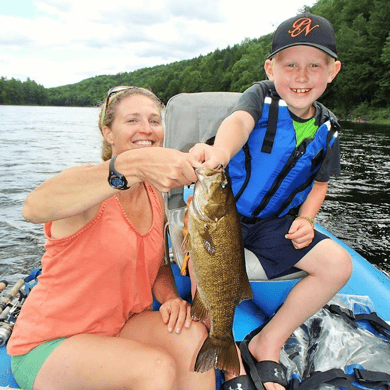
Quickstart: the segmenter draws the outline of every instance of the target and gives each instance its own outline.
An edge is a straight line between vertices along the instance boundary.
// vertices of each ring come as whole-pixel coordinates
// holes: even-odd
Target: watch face
[[[124,184],[123,180],[115,176],[111,176],[110,180],[110,184],[115,188],[119,188],[118,189],[124,186]]]

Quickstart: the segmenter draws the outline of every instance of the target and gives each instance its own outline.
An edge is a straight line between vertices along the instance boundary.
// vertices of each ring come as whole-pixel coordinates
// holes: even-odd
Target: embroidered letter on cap
[[[294,38],[301,34],[301,33],[305,32],[305,36],[306,36],[314,29],[321,26],[319,24],[312,26],[312,19],[310,18],[305,17],[297,19],[292,25],[293,29],[294,30],[288,30],[288,33],[290,33],[291,37]]]

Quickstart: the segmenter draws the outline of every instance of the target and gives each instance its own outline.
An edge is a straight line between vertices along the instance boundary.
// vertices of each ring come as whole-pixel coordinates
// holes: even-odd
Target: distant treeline
[[[150,88],[166,103],[170,97],[181,92],[220,91],[243,91],[255,81],[266,78],[263,65],[270,48],[272,34],[255,39],[248,39],[239,44],[188,60],[112,75],[102,75],[87,79],[75,84],[46,89],[30,80],[24,82],[2,78],[0,82],[0,104],[33,104],[71,106],[94,106],[103,100],[108,89],[116,85],[134,85]],[[345,114],[357,109],[361,113],[366,109],[371,112],[375,108],[389,108],[390,84],[390,2],[386,0],[320,0],[313,6],[304,9],[325,17],[331,21],[335,29],[339,57],[343,64],[342,70],[321,100],[338,114]]]
[[[39,85],[34,81],[33,81],[28,78],[26,82],[22,82],[13,78],[9,80],[4,77],[0,77],[0,104],[17,105],[45,105],[49,104],[48,94],[48,90],[43,87],[45,86]]]

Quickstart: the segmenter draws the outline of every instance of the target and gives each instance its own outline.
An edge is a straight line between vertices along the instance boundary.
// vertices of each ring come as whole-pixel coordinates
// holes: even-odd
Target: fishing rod
[[[19,279],[13,287],[8,292],[4,292],[0,298],[0,348],[5,345],[11,334],[14,326],[23,304],[27,296],[33,287],[37,282],[37,278],[42,271],[39,269],[34,269],[29,276],[23,279]],[[8,282],[4,281],[0,281],[0,293],[8,286]]]
[[[5,345],[10,336],[12,332],[13,327],[15,323],[17,315],[19,311],[19,301],[17,297],[18,294],[25,283],[24,279],[20,279],[11,289],[10,291],[3,294],[1,298],[0,305],[0,347]],[[4,287],[1,291],[5,289],[8,284],[6,281]],[[0,290],[2,287],[2,281],[0,284]]]
[[[21,288],[25,283],[24,279],[19,279],[18,281],[11,289],[8,293],[4,293],[1,298],[0,305],[0,315],[3,311],[7,306],[16,296]]]
[[[0,293],[8,286],[8,282],[4,280],[1,280],[0,283]]]

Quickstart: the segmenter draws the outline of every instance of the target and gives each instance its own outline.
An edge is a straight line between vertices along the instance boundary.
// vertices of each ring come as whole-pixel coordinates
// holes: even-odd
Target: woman
[[[177,295],[170,267],[163,264],[163,245],[164,205],[161,192],[196,181],[196,177],[185,153],[163,148],[162,104],[152,92],[142,88],[122,86],[110,90],[100,112],[99,127],[104,137],[102,154],[104,162],[98,165],[71,168],[46,181],[29,195],[23,209],[23,216],[34,223],[43,223],[47,239],[46,252],[42,259],[42,274],[23,307],[8,346],[15,378],[22,387],[36,390],[63,389],[196,389],[215,389],[214,370],[201,374],[193,372],[194,360],[208,332],[201,323],[191,322],[190,306]],[[159,312],[150,311],[154,295],[162,304]]]

